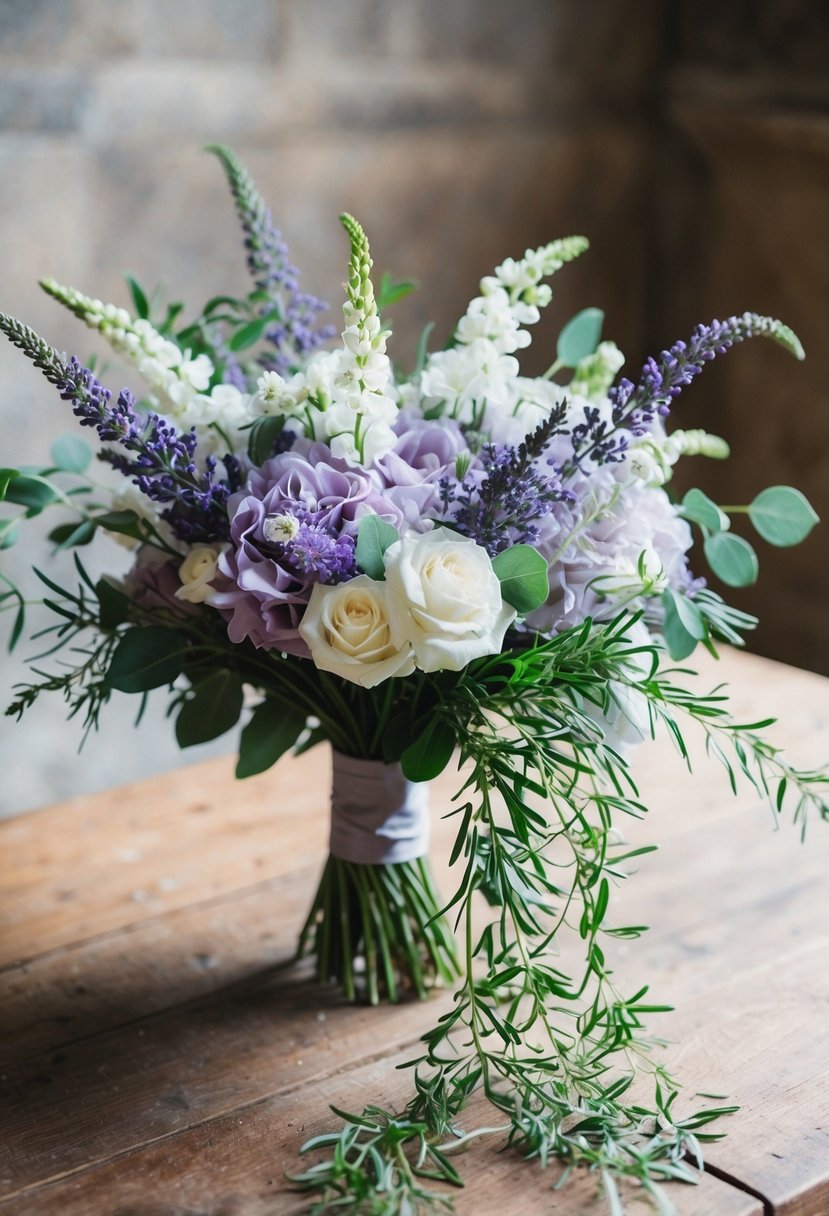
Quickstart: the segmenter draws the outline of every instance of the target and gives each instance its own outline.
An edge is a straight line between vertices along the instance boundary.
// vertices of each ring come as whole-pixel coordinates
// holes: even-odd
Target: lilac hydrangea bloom
[[[228,501],[231,546],[220,558],[210,603],[224,614],[228,622],[228,636],[234,644],[248,639],[257,647],[308,657],[308,649],[297,630],[315,582],[341,582],[355,575],[354,549],[360,518],[372,512],[398,528],[404,520],[400,508],[376,487],[369,474],[333,457],[325,445],[317,443],[279,455],[251,472],[245,488]]]
[[[468,444],[458,424],[450,419],[443,419],[438,423],[413,416],[407,411],[401,411],[394,426],[399,438],[393,447],[374,460],[373,468],[380,473],[384,496],[397,505],[410,528],[420,531],[428,526],[428,520],[435,517],[439,504],[439,482],[454,466],[458,454],[468,451]]]

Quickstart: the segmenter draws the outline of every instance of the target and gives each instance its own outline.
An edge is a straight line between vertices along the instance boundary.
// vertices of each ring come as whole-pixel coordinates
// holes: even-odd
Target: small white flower
[[[287,514],[276,514],[265,519],[262,526],[262,531],[266,540],[275,543],[284,543],[293,539],[299,531],[299,523],[295,516]]]
[[[309,647],[312,659],[317,667],[369,689],[393,676],[404,676],[413,673],[415,665],[410,646],[405,642],[398,646],[392,638],[385,585],[363,574],[350,581],[332,586],[318,583],[314,585],[308,606],[299,625],[299,632]]]
[[[417,535],[409,534],[389,547],[385,555],[387,592],[393,642],[400,648],[410,642],[419,668],[424,671],[461,670],[473,659],[500,651],[506,630],[516,616],[515,610],[503,602],[499,581],[486,551],[469,538],[461,537],[445,528],[437,528],[430,532]]]
[[[176,598],[192,603],[201,603],[206,602],[213,591],[211,583],[216,574],[217,566],[222,547],[213,545],[197,545],[190,550],[179,568],[178,573],[182,586],[175,592]]]

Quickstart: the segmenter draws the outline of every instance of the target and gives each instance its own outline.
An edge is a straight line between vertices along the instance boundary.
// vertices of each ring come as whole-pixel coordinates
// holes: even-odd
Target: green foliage
[[[588,308],[581,311],[569,320],[560,332],[557,344],[557,362],[561,367],[576,368],[581,361],[594,353],[600,341],[605,312],[597,308]]]
[[[284,428],[284,416],[266,416],[256,420],[250,431],[248,446],[248,452],[251,462],[255,465],[260,465],[270,458],[273,454],[278,437]]]
[[[729,532],[719,532],[705,538],[704,545],[705,555],[712,570],[723,582],[732,587],[743,587],[753,584],[757,580],[759,568],[757,556],[751,545],[743,538]]]
[[[513,607],[523,616],[531,612],[545,602],[549,593],[549,574],[546,560],[531,545],[519,544],[501,552],[492,561],[492,567],[500,582],[503,599]]]
[[[681,514],[688,520],[696,523],[709,532],[727,531],[730,526],[728,516],[701,490],[692,487],[684,496],[681,506]]]
[[[53,462],[57,469],[66,472],[80,474],[84,473],[90,464],[92,457],[92,451],[88,444],[80,437],[73,434],[69,434],[58,437],[52,444],[50,451]]]
[[[761,734],[769,722],[739,723],[731,719],[723,692],[701,693],[680,685],[653,662],[642,671],[643,650],[627,639],[634,617],[622,616],[605,626],[590,625],[477,663],[440,686],[440,712],[430,718],[464,723],[457,739],[462,776],[453,811],[458,825],[452,861],[461,871],[448,906],[462,927],[464,974],[451,1007],[425,1035],[416,1060],[411,1100],[399,1111],[336,1112],[343,1128],[308,1142],[303,1151],[323,1156],[294,1183],[319,1197],[314,1211],[426,1211],[451,1202],[440,1189],[459,1185],[451,1154],[481,1134],[539,1161],[591,1168],[603,1177],[606,1194],[618,1197],[621,1178],[638,1182],[657,1199],[661,1181],[694,1181],[702,1144],[719,1136],[709,1125],[736,1108],[720,1105],[677,1111],[677,1085],[652,1056],[657,1044],[646,1034],[645,1019],[669,1007],[641,988],[628,994],[619,989],[605,955],[608,940],[639,937],[643,926],[610,923],[613,888],[639,850],[626,850],[613,828],[620,818],[645,814],[625,762],[609,747],[583,706],[605,707],[610,680],[634,689],[648,701],[654,729],[664,728],[686,758],[681,719],[697,721],[733,787],[741,775],[780,811],[788,803],[803,824],[811,811],[829,820],[827,774],[793,771]],[[673,608],[683,628],[699,636],[709,624],[733,620],[713,593]],[[476,1127],[463,1112],[477,1090],[494,1110],[494,1121]],[[653,1093],[629,1098],[637,1060],[647,1063]],[[492,914],[482,927],[473,914],[473,903],[482,893]],[[572,975],[560,960],[575,957],[567,942],[580,947],[583,965]],[[428,1160],[430,1188],[414,1168]],[[383,1207],[390,1186],[395,1207]]]
[[[246,778],[265,771],[278,761],[296,742],[305,727],[305,716],[288,703],[268,698],[255,708],[241,735],[236,773],[237,778]]]
[[[439,715],[433,714],[411,744],[401,754],[401,764],[404,774],[409,780],[419,782],[430,780],[439,775],[451,760],[456,741],[455,733],[449,722]]]
[[[128,629],[121,637],[113,654],[107,673],[107,682],[110,688],[126,693],[140,693],[173,683],[182,671],[184,651],[186,647],[186,638],[179,630],[166,626],[138,626]]]
[[[360,521],[355,556],[358,566],[371,578],[379,581],[385,579],[385,569],[384,554],[389,547],[399,540],[399,534],[393,526],[374,514],[368,514]]]
[[[664,610],[663,635],[671,658],[675,660],[683,660],[691,654],[699,641],[704,640],[708,634],[704,617],[700,609],[694,601],[669,589],[664,592],[662,599]]]
[[[151,313],[150,306],[146,295],[136,279],[131,275],[124,275],[129,289],[135,311],[136,316],[141,319],[149,320]]]
[[[804,540],[818,522],[819,518],[804,495],[796,489],[786,486],[776,486],[768,488],[757,495],[747,509],[748,516],[760,536],[771,544],[782,547],[795,545]]]
[[[222,735],[236,724],[242,711],[243,699],[243,686],[237,672],[221,667],[193,685],[192,692],[184,701],[176,719],[175,732],[178,745],[183,748],[208,742]]]
[[[405,280],[395,281],[388,272],[383,272],[376,300],[378,311],[382,313],[386,309],[417,290],[418,284],[412,280]]]

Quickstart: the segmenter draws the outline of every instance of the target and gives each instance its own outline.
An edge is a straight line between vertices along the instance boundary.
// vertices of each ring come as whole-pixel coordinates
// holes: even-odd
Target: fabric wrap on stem
[[[330,852],[335,857],[358,864],[383,865],[414,860],[427,854],[430,828],[428,784],[411,782],[405,778],[399,764],[349,757],[332,749],[333,765],[331,809]]]

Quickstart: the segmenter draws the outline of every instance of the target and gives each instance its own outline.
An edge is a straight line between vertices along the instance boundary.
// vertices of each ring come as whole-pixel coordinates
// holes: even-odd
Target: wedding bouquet
[[[38,570],[55,621],[36,635],[48,639],[8,712],[19,717],[43,691],[61,693],[71,715],[93,729],[112,694],[164,691],[182,748],[219,737],[243,716],[237,776],[262,772],[284,755],[328,742],[333,750],[330,854],[298,948],[314,956],[318,978],[372,1003],[455,983],[454,1003],[425,1035],[406,1109],[342,1115],[343,1128],[305,1146],[325,1156],[296,1180],[325,1209],[395,1213],[450,1205],[439,1185],[461,1185],[449,1154],[474,1134],[463,1112],[477,1090],[497,1111],[497,1134],[529,1157],[586,1165],[600,1173],[612,1211],[620,1211],[617,1178],[634,1177],[653,1194],[660,1179],[691,1178],[709,1123],[727,1107],[674,1115],[675,1086],[655,1057],[642,1019],[656,1008],[643,990],[626,995],[605,963],[605,942],[638,937],[639,926],[608,926],[611,885],[634,855],[613,825],[643,811],[626,759],[626,747],[666,728],[684,758],[683,722],[697,722],[732,784],[740,773],[780,811],[788,802],[803,825],[810,811],[829,818],[822,774],[794,770],[763,736],[764,723],[734,722],[723,691],[696,691],[681,664],[698,645],[737,644],[754,619],[730,607],[688,565],[695,528],[710,568],[727,586],[746,586],[758,576],[756,550],[730,526],[740,512],[771,545],[793,545],[807,536],[817,517],[797,489],[766,488],[747,506],[722,507],[694,488],[677,501],[667,488],[680,457],[727,457],[725,441],[699,430],[665,429],[674,400],[711,358],[753,335],[767,336],[801,359],[798,338],[781,322],[750,313],[705,325],[645,365],[636,381],[618,378],[623,355],[601,336],[602,312],[588,307],[563,326],[547,373],[523,377],[517,356],[552,295],[546,280],[588,248],[581,237],[558,240],[501,265],[485,279],[444,349],[430,351],[428,328],[408,377],[390,365],[383,313],[412,286],[385,278],[375,294],[368,240],[355,218],[341,216],[350,245],[342,335],[318,322],[323,303],[303,291],[263,201],[232,152],[215,146],[243,227],[253,290],[244,299],[217,295],[189,322],[180,303],[161,306],[130,278],[134,313],[46,279],[44,289],[105,339],[142,379],[142,395],[107,390],[90,367],[58,353],[24,324],[2,315],[0,327],[55,387],[82,426],[96,434],[109,481],[90,474],[91,451],[78,435],[56,440],[48,467],[1,470],[2,496],[28,520],[55,506],[68,514],[49,534],[57,550],[74,549],[78,583]],[[428,780],[457,763],[456,888],[444,906],[428,868]],[[133,547],[127,575],[91,579],[79,553],[101,532]],[[25,631],[25,596],[5,574],[1,606],[15,611],[11,646]],[[567,936],[579,942],[580,970],[569,976],[557,950]],[[637,1070],[654,1080],[650,1107],[627,1096]],[[19,512],[0,520],[4,548],[19,534]]]

